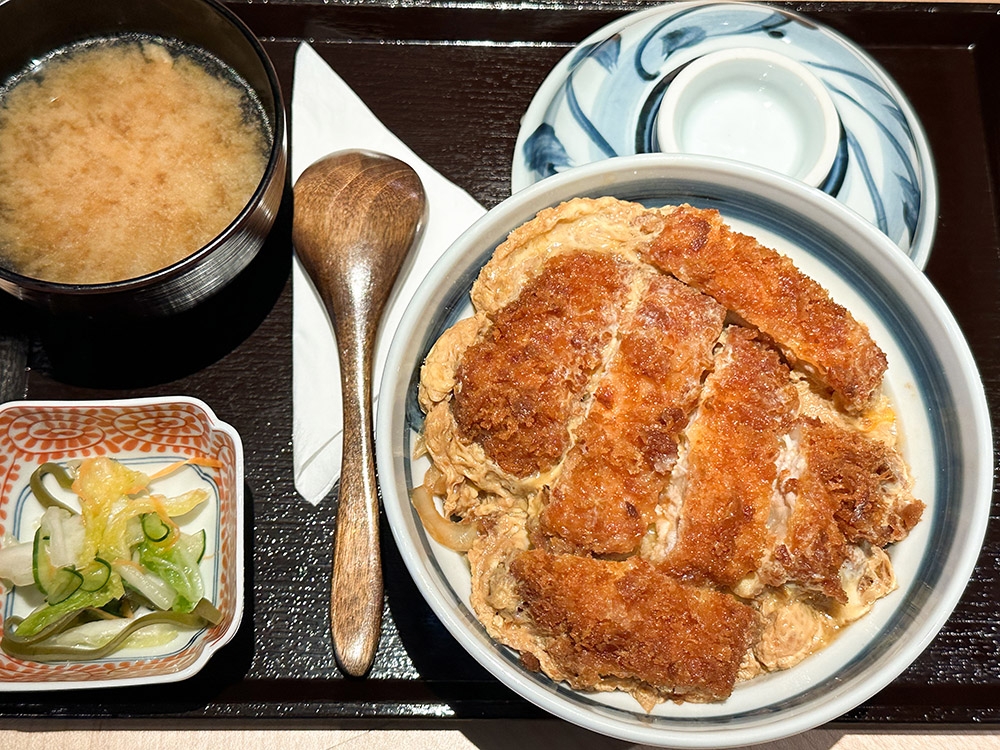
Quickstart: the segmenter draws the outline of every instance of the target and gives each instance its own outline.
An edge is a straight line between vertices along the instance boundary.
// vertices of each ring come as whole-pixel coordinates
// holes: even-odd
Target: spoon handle
[[[343,670],[354,677],[364,675],[371,666],[379,642],[383,605],[383,591],[379,539],[379,511],[373,453],[371,390],[370,379],[363,374],[371,372],[373,336],[350,330],[338,332],[343,390],[344,430],[336,531],[334,541],[330,607],[332,639],[337,660]]]

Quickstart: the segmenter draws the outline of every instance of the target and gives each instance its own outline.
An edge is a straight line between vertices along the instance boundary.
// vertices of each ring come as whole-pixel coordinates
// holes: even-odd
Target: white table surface
[[[380,750],[385,747],[406,750],[573,750],[637,750],[641,747],[603,737],[558,721],[505,721],[476,723],[463,730],[424,731],[420,730],[252,730],[170,731],[166,730],[126,731],[96,729],[75,731],[34,731],[0,730],[0,750],[105,750],[110,747],[143,750],[272,750]],[[1000,747],[1000,731],[853,733],[819,729],[794,737],[752,747],[758,750],[994,750]]]

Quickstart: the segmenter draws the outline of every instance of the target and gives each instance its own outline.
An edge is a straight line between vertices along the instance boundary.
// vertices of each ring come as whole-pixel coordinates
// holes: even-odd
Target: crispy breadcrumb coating
[[[576,433],[576,440],[539,520],[543,535],[558,538],[555,547],[601,554],[634,552],[650,525],[660,496],[668,483],[677,453],[677,439],[697,402],[702,379],[711,362],[712,349],[722,328],[725,310],[713,300],[670,278],[656,275],[649,279],[634,315],[621,334],[619,348],[611,360],[604,377],[596,384],[590,411]]]
[[[755,611],[732,596],[707,588],[687,585],[658,571],[637,556],[621,563],[573,555],[555,555],[536,549],[519,554],[509,569],[548,654],[572,686],[589,687],[605,678],[634,679],[667,693],[670,697],[709,702],[729,696],[746,653],[756,639],[759,627]]]
[[[629,279],[635,268],[611,255],[581,254],[556,256],[514,302],[497,312],[482,338],[468,349],[458,369],[452,409],[462,438],[481,443],[490,457],[505,470],[519,477],[548,469],[561,458],[569,443],[568,422],[614,336],[615,326],[629,290]]]
[[[789,258],[761,245],[755,238],[735,232],[725,225],[718,211],[697,209],[684,205],[667,214],[664,230],[649,247],[645,257],[651,264],[712,297],[772,338],[793,365],[801,367],[831,389],[843,407],[856,412],[868,406],[878,391],[887,365],[885,354],[872,340],[866,326],[858,321],[842,306],[833,301],[823,287],[797,269]]]

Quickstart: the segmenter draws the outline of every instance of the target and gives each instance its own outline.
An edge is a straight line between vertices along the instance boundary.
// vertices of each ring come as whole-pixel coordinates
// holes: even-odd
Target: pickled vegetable
[[[46,600],[25,618],[9,617],[4,624],[0,647],[11,657],[46,661],[96,659],[131,644],[170,640],[180,628],[206,627],[220,622],[221,614],[206,598],[200,567],[206,548],[206,531],[182,532],[176,520],[208,500],[208,492],[198,488],[172,498],[150,491],[155,480],[189,463],[218,467],[217,461],[198,457],[184,460],[150,476],[107,457],[93,457],[74,465],[42,464],[31,477],[30,488],[45,509],[32,542],[4,544],[0,549],[0,576],[16,586],[35,586]],[[72,490],[79,500],[79,511],[55,498],[45,487],[44,477],[52,475],[63,489]]]

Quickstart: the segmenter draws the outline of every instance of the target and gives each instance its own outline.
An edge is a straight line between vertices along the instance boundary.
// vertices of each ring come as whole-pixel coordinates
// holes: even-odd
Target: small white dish
[[[494,208],[465,232],[423,279],[394,335],[382,379],[375,429],[380,491],[386,515],[404,563],[430,607],[460,645],[507,687],[552,714],[593,731],[636,744],[693,748],[720,748],[772,741],[820,726],[863,703],[897,677],[921,654],[950,616],[974,570],[990,517],[993,488],[993,439],[983,383],[962,332],[938,292],[884,234],[830,196],[783,175],[746,164],[710,157],[658,153],[616,158],[582,166],[525,188]],[[914,493],[928,505],[923,518],[907,539],[890,549],[900,589],[881,600],[866,617],[846,628],[833,644],[795,667],[738,685],[728,700],[720,703],[662,703],[647,713],[627,694],[578,692],[526,668],[517,653],[494,642],[469,608],[470,572],[464,555],[441,547],[427,535],[410,502],[410,491],[423,480],[427,457],[413,458],[424,423],[415,387],[428,349],[449,326],[473,313],[468,293],[480,270],[509,232],[545,208],[577,196],[598,197],[605,194],[651,206],[689,204],[702,208],[716,208],[731,225],[788,256],[866,324],[890,361],[884,387],[895,405],[903,450],[915,478]]]
[[[784,55],[758,48],[728,48],[700,57],[681,69],[667,89],[657,114],[656,131],[659,149],[663,151],[721,157],[752,164],[780,172],[814,187],[820,186],[829,174],[837,154],[840,138],[840,122],[833,100],[820,80],[803,65]]]
[[[131,686],[184,680],[203,669],[213,654],[234,637],[242,619],[244,579],[244,476],[242,440],[233,427],[219,420],[205,402],[185,396],[102,401],[16,401],[0,404],[0,536],[7,535],[23,542],[31,538],[43,510],[28,484],[32,474],[41,464],[106,455],[148,475],[183,458],[206,457],[219,461],[219,469],[190,465],[160,481],[157,488],[169,497],[197,487],[207,491],[209,499],[183,519],[182,531],[206,531],[206,550],[200,565],[206,596],[223,615],[219,624],[196,630],[181,629],[172,641],[158,645],[124,649],[106,657],[84,661],[52,662],[23,661],[0,651],[0,692]],[[36,591],[2,588],[0,614],[4,618],[27,615],[37,602]],[[71,492],[58,499],[73,503]]]

